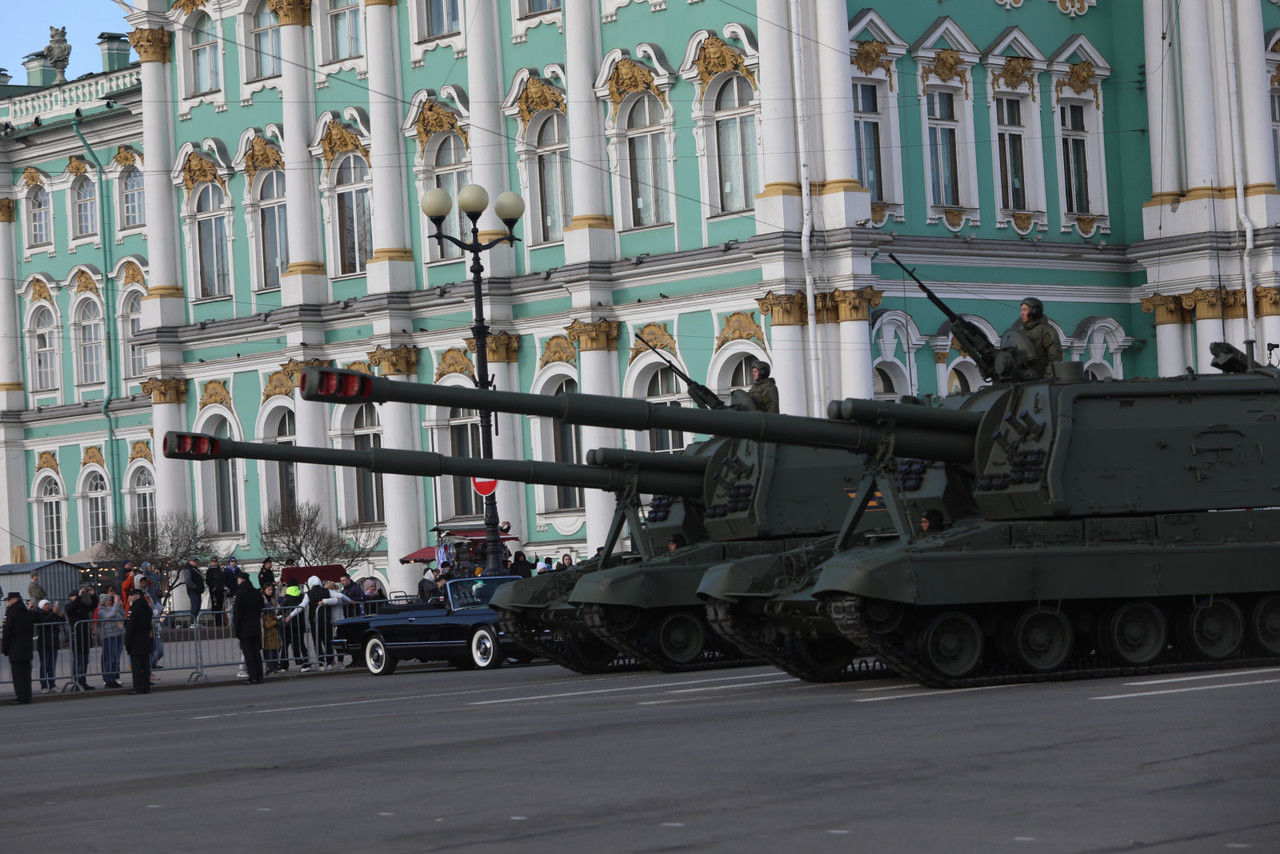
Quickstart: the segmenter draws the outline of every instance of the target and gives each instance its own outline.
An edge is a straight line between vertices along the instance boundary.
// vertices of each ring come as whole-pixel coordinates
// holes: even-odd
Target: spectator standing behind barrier
[[[233,631],[240,644],[243,655],[248,679],[244,684],[261,684],[263,680],[263,663],[262,654],[263,632],[262,618],[263,614],[263,594],[253,587],[247,575],[242,575],[235,597],[233,608]]]
[[[305,668],[309,667],[309,657],[302,620],[296,620],[291,623],[285,620],[284,625],[285,642],[289,646],[290,651],[300,667]],[[297,579],[290,577],[287,582],[281,602],[286,610],[291,611],[303,603],[304,599],[304,592]]]
[[[85,681],[92,644],[93,617],[99,601],[97,596],[89,586],[82,586],[69,597],[65,610],[66,619],[70,625],[73,662],[73,681],[83,690],[95,690]]]
[[[131,694],[149,694],[151,684],[150,667],[152,652],[152,610],[143,591],[136,588],[131,591],[129,613],[125,624],[124,641],[126,651],[129,655],[132,674],[132,685]]]
[[[272,559],[269,557],[264,559],[257,576],[259,589],[265,589],[268,584],[274,585],[276,581],[274,572]]]
[[[15,696],[10,705],[30,704],[32,700],[32,683],[33,636],[35,625],[35,616],[23,603],[20,592],[12,591],[6,597],[6,609],[3,629],[0,633],[0,653],[8,657],[14,686]]]
[[[33,616],[35,620],[37,640],[36,646],[40,661],[39,673],[42,692],[46,694],[54,693],[56,689],[56,662],[59,646],[59,636],[65,623],[59,607],[45,599],[38,602]]]
[[[326,668],[335,662],[332,643],[332,609],[352,602],[349,598],[336,589],[329,589],[323,586],[318,576],[311,576],[308,580],[308,588],[304,596],[303,602],[286,616],[286,623],[290,623],[305,611],[317,653],[317,660],[320,668]],[[304,665],[303,671],[310,670],[310,665]]]
[[[510,572],[523,578],[528,578],[532,576],[535,568],[533,564],[529,562],[523,551],[516,551],[510,567]]]
[[[220,628],[224,625],[227,590],[226,579],[216,557],[211,559],[205,571],[205,580],[210,598],[210,609],[213,614],[214,624]]]
[[[151,576],[145,569],[151,565],[144,563],[142,571],[135,574],[135,590],[141,592],[148,605],[149,610],[154,617],[160,614],[161,608],[158,591],[154,588]],[[162,635],[163,624],[159,623],[154,630],[149,670],[164,669],[159,663],[164,654]]]
[[[130,602],[130,594],[136,584],[136,572],[131,561],[126,560],[122,568],[121,587],[121,595],[123,599],[126,615],[128,613]]]
[[[344,574],[340,577],[339,582],[342,594],[353,602],[362,602],[364,598],[363,592],[358,584],[353,580],[349,574]],[[360,612],[359,608],[355,605],[343,608],[344,616],[348,618],[358,616]]]
[[[418,583],[418,595],[419,599],[425,602],[433,595],[436,587],[436,571],[432,568],[428,566],[423,572],[423,576]]]
[[[224,576],[228,596],[234,598],[238,588],[240,568],[236,557],[230,557],[224,572]]]
[[[119,681],[120,661],[123,650],[125,610],[118,597],[113,593],[106,593],[100,600],[97,615],[102,648],[101,656],[104,685],[109,688],[121,688]]]
[[[203,598],[206,587],[204,575],[195,558],[191,556],[188,560],[183,572],[183,581],[190,603],[190,618],[192,627],[196,625],[202,608]]]
[[[28,587],[28,597],[31,601],[38,602],[48,598],[46,591],[39,582],[39,576],[38,572],[33,572]]]
[[[266,675],[268,675],[288,669],[288,655],[283,649],[282,619],[277,608],[275,584],[269,584],[261,591],[264,602],[264,608],[261,619],[262,627],[262,649]]]

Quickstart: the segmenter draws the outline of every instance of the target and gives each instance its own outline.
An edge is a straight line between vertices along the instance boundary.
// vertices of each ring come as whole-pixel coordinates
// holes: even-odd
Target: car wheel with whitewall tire
[[[502,665],[504,658],[500,649],[496,630],[489,626],[479,626],[472,633],[468,643],[466,655],[457,663],[461,669],[476,669],[481,670],[496,669]]]
[[[381,637],[373,636],[366,641],[364,648],[364,663],[369,672],[376,676],[381,676],[393,674],[398,664],[398,659],[388,651],[384,641]]]

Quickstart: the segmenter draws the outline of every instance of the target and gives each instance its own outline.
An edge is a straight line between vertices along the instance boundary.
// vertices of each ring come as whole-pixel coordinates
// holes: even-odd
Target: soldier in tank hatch
[[[762,361],[756,361],[751,368],[753,383],[747,394],[756,405],[759,412],[779,413],[779,399],[777,386],[775,381],[771,376],[771,370],[769,364]]]
[[[1051,373],[1050,363],[1062,360],[1063,354],[1060,342],[1056,333],[1045,315],[1042,302],[1038,298],[1030,297],[1021,301],[1021,314],[1022,330],[1037,349],[1038,363],[1046,377]]]

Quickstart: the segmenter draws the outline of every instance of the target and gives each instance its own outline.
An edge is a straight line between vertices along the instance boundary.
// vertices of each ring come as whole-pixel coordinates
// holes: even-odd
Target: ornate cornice
[[[490,334],[486,341],[486,352],[487,360],[491,363],[516,363],[520,340],[518,336],[505,331]],[[476,338],[466,338],[465,344],[469,352],[476,352]]]
[[[665,94],[656,86],[654,73],[646,66],[628,57],[623,57],[615,65],[606,82],[609,99],[612,105],[610,120],[615,119],[622,101],[629,95],[645,92],[651,93],[657,98],[664,109],[668,108],[668,102]]]
[[[758,89],[757,81],[752,71],[747,67],[743,54],[723,41],[718,35],[711,34],[701,44],[693,64],[698,73],[699,95],[705,94],[708,83],[717,75],[724,72],[735,71],[743,75],[754,89]]]
[[[232,399],[225,380],[209,380],[202,385],[202,391],[198,405],[198,409],[202,410],[208,406],[219,404],[229,409],[233,408]]]
[[[741,311],[731,313],[725,317],[720,333],[716,336],[714,351],[718,352],[722,347],[731,342],[742,340],[754,341],[763,349],[765,345],[763,330],[752,314]]]
[[[629,363],[634,361],[637,357],[650,350],[639,340],[642,338],[655,349],[665,350],[673,355],[677,354],[677,343],[663,323],[654,322],[643,325],[636,333],[636,340],[631,349]]]
[[[36,468],[37,471],[46,470],[51,470],[56,473],[60,474],[59,464],[55,453],[50,451],[43,451],[38,454]]]
[[[453,111],[436,101],[428,99],[423,102],[414,120],[413,126],[419,145],[420,152],[424,152],[429,139],[436,133],[455,133],[459,135],[465,146],[469,147],[468,134],[460,126],[458,117]]]
[[[101,446],[89,446],[84,449],[80,466],[83,468],[89,465],[97,465],[105,469],[105,462]]]
[[[182,169],[182,179],[184,188],[189,192],[198,186],[207,183],[215,183],[226,192],[227,185],[212,161],[192,151],[188,154]]]
[[[1261,317],[1280,316],[1280,288],[1274,287],[1256,286],[1254,291],[1257,316]]]
[[[877,70],[883,70],[886,75],[890,92],[894,91],[893,59],[888,54],[888,46],[885,42],[874,40],[858,42],[858,46],[851,55],[850,61],[863,75],[871,75]]]
[[[566,110],[564,93],[541,78],[532,76],[526,79],[516,103],[521,129],[527,128],[529,121],[536,113],[546,110],[557,111],[564,115]]]
[[[805,297],[804,293],[790,294],[778,294],[770,291],[764,296],[756,300],[762,314],[770,317],[772,326],[800,326],[807,325],[807,310]]]
[[[151,447],[149,442],[145,440],[137,440],[132,443],[129,458],[130,463],[138,459],[144,459],[149,462],[153,462]]]
[[[570,341],[582,351],[616,350],[619,325],[618,321],[602,320],[591,322],[575,319],[565,330]]]
[[[311,22],[311,12],[312,0],[267,0],[268,7],[276,16],[281,25],[292,25],[309,26]]]
[[[539,369],[543,368],[550,364],[557,363],[576,364],[577,352],[567,336],[563,335],[555,335],[548,339],[544,344],[538,364]]]
[[[474,364],[461,348],[451,348],[440,354],[434,373],[434,381],[438,382],[443,377],[452,374],[462,374],[474,380],[475,376]]]
[[[1163,295],[1156,293],[1140,301],[1141,308],[1146,313],[1155,313],[1154,322],[1156,326],[1186,323],[1189,318],[1186,310],[1183,305],[1182,297],[1178,295]]]
[[[369,150],[359,139],[356,134],[339,121],[330,121],[320,141],[322,155],[326,163],[326,174],[332,167],[334,161],[338,155],[350,152],[359,152],[367,163],[369,159]]]
[[[14,199],[0,199],[0,223],[14,223],[16,220],[16,209]]]
[[[131,44],[143,63],[152,62],[167,63],[170,58],[171,33],[167,30],[162,28],[144,28],[132,30],[128,36]]]
[[[418,348],[406,344],[395,348],[388,348],[378,345],[374,351],[368,352],[368,358],[371,365],[378,367],[383,376],[414,376],[417,372],[418,357],[419,353]]]

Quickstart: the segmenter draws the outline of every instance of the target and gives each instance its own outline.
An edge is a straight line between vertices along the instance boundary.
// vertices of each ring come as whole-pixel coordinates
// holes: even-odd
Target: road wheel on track
[[[367,669],[372,675],[379,676],[390,675],[394,672],[398,664],[398,659],[388,651],[385,643],[381,637],[375,636],[367,640],[364,647],[364,662]]]
[[[895,631],[901,627],[905,619],[906,609],[901,603],[877,599],[867,599],[865,607],[865,622],[869,630],[875,634],[888,634]]]
[[[816,639],[796,639],[793,643],[793,648],[800,659],[820,677],[835,679],[850,665],[857,652],[855,646],[846,639],[839,637],[825,637]]]
[[[1256,602],[1251,611],[1248,629],[1250,643],[1257,651],[1270,656],[1280,655],[1280,595],[1272,594],[1263,596]]]
[[[706,646],[707,633],[702,621],[697,615],[686,612],[676,612],[667,615],[661,619],[656,630],[658,647],[663,656],[674,663],[683,665],[693,663],[701,656]]]
[[[1101,623],[1101,645],[1108,655],[1121,664],[1139,666],[1151,663],[1164,651],[1167,640],[1167,623],[1161,610],[1150,602],[1136,601],[1123,603],[1112,610]]]
[[[1195,605],[1187,615],[1186,638],[1197,655],[1201,657],[1216,660],[1228,658],[1238,650],[1243,640],[1245,632],[1244,616],[1235,602],[1228,598],[1215,598]]]
[[[983,653],[984,640],[981,628],[975,620],[966,613],[958,611],[949,611],[939,615],[932,620],[920,636],[921,657],[930,668],[944,677],[960,678],[970,673],[980,661]]]
[[[468,644],[468,653],[463,666],[466,669],[488,670],[500,667],[504,660],[500,650],[496,632],[490,626],[479,626],[472,634]]]
[[[605,671],[613,662],[619,653],[614,648],[597,639],[588,638],[571,640],[566,642],[566,656],[579,666],[583,671],[596,673]]]
[[[1014,666],[1040,673],[1052,671],[1060,666],[1071,655],[1074,633],[1071,623],[1061,611],[1032,607],[1021,613],[1010,626],[1007,640],[1010,659]]]

